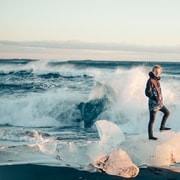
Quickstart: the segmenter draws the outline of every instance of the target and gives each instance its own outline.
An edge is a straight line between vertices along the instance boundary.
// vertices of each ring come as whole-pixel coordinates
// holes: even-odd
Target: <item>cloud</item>
[[[75,49],[81,50],[79,49],[89,50],[93,50],[120,51],[138,52],[161,53],[174,53],[179,54],[180,50],[180,45],[174,46],[149,46],[132,44],[124,43],[105,43],[91,42],[71,41],[0,41],[0,45],[3,46],[11,46],[29,48],[37,48],[56,49],[72,49],[77,50]]]
[[[152,61],[156,60],[169,61],[179,61],[180,53],[180,46],[146,46],[133,44],[123,43],[102,43],[94,42],[68,41],[0,41],[0,58],[17,58],[50,59],[63,59],[61,60],[70,59],[85,59],[108,60],[143,60]]]

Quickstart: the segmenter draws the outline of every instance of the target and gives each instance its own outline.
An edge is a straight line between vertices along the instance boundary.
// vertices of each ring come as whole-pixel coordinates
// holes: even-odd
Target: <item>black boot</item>
[[[148,134],[149,140],[157,140],[158,138],[153,136],[152,123],[149,123],[148,128]]]
[[[160,131],[167,130],[171,130],[171,128],[165,127],[160,127],[159,131],[160,129]]]
[[[149,140],[159,140],[157,139],[159,138],[153,136],[149,137]]]

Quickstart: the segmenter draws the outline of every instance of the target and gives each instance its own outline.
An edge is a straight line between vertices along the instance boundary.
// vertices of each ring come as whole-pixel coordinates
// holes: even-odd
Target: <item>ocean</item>
[[[27,164],[44,164],[50,166],[60,166],[71,167],[91,171],[87,166],[90,164],[102,153],[98,143],[104,139],[110,138],[114,133],[114,126],[118,127],[124,135],[126,139],[120,139],[123,137],[116,137],[116,142],[119,141],[119,148],[123,149],[127,152],[134,163],[139,167],[146,165],[159,166],[168,166],[177,165],[180,161],[180,157],[173,154],[175,161],[160,159],[156,158],[152,160],[152,154],[157,154],[156,148],[166,143],[171,137],[176,145],[174,151],[179,148],[179,135],[180,127],[179,123],[180,111],[180,62],[155,62],[125,61],[111,61],[77,60],[68,61],[48,60],[14,59],[1,59],[0,62],[0,161],[0,165]],[[159,130],[162,114],[158,112],[154,126],[154,132],[159,138],[158,142],[148,141],[147,128],[149,118],[147,97],[145,95],[144,91],[149,72],[155,64],[162,65],[163,71],[160,81],[162,88],[164,103],[170,110],[171,114],[167,121],[167,126],[173,129],[169,132],[160,133]],[[108,144],[106,149],[108,153],[117,147],[117,142],[113,147],[114,140],[112,143]],[[168,151],[164,152],[167,156],[172,155],[172,148]],[[98,128],[96,123],[102,121],[105,123]],[[109,128],[105,128],[105,124],[110,121]],[[147,156],[143,153],[146,151]]]

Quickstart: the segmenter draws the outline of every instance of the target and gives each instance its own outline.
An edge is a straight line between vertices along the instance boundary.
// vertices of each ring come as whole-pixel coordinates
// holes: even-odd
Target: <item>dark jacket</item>
[[[151,100],[156,102],[157,104],[162,103],[163,98],[162,97],[161,87],[160,84],[159,79],[160,81],[160,77],[153,76],[155,75],[151,72],[149,72],[149,78],[146,84],[145,93],[147,97]]]

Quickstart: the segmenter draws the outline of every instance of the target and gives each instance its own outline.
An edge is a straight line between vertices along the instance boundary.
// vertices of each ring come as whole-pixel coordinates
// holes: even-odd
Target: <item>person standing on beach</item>
[[[172,128],[165,127],[165,124],[167,119],[170,114],[170,112],[167,108],[167,107],[163,105],[163,100],[160,83],[160,76],[162,72],[162,67],[158,65],[155,65],[152,69],[151,73],[150,71],[149,74],[149,78],[146,84],[145,93],[149,100],[148,99],[149,113],[150,118],[149,116],[148,130],[148,134],[149,140],[157,140],[158,138],[153,136],[153,126],[156,116],[157,111],[160,111],[164,113],[163,117],[162,118],[161,125],[159,130],[161,131],[165,130],[169,130]]]

